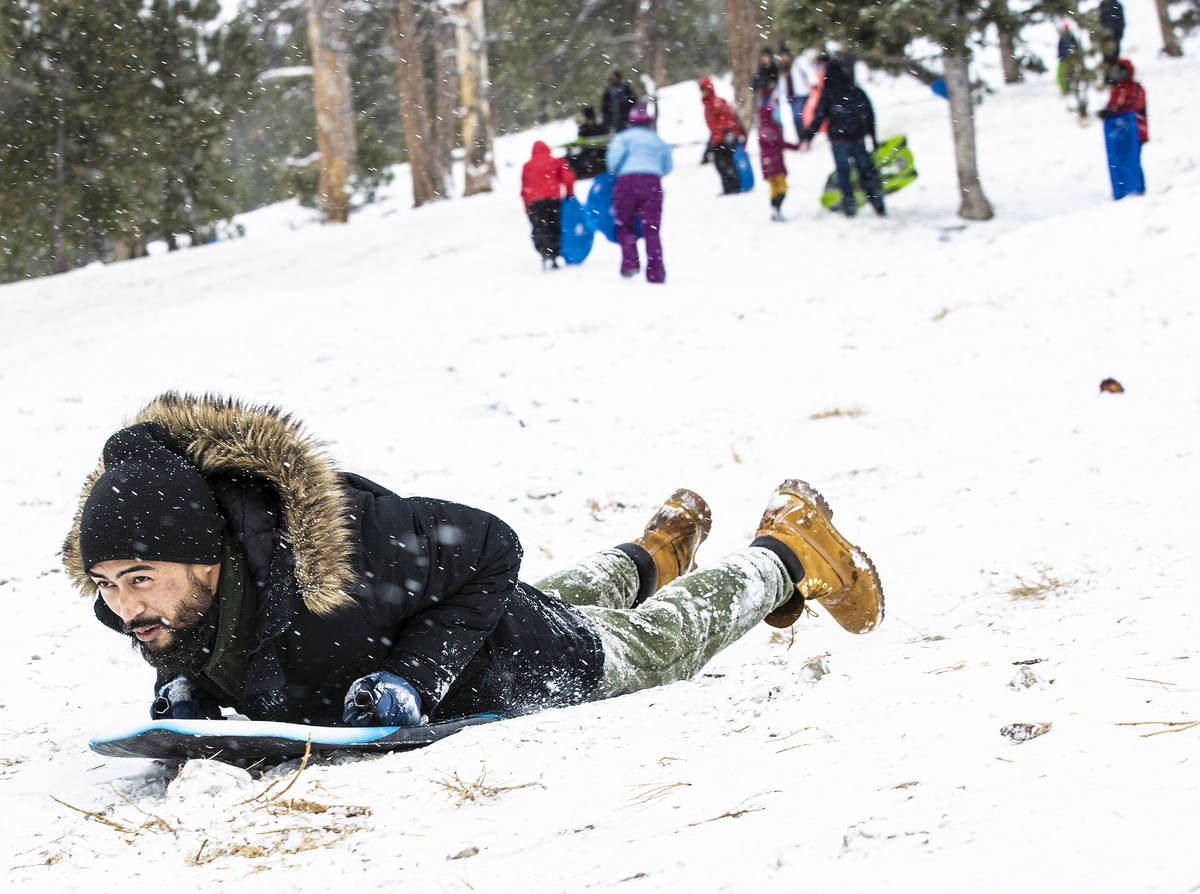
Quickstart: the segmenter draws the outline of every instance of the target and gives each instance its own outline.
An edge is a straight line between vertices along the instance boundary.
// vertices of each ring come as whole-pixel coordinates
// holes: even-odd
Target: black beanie
[[[80,520],[79,547],[85,572],[97,563],[114,559],[139,559],[190,564],[214,564],[220,560],[225,523],[207,483],[193,464],[181,455],[175,442],[159,423],[146,422],[123,429],[110,437],[103,450],[104,472],[96,481],[85,503]]]

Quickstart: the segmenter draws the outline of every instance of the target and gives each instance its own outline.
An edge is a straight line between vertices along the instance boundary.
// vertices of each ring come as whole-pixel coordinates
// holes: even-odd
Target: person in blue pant
[[[646,279],[653,284],[665,282],[665,270],[660,235],[663,198],[661,179],[673,170],[671,147],[652,129],[653,118],[645,101],[638,102],[629,117],[630,127],[616,135],[609,145],[606,158],[607,169],[616,178],[613,190],[613,211],[622,257],[620,271],[623,277],[633,277],[640,271],[637,244],[637,229],[639,221],[646,244]]]
[[[873,107],[865,92],[854,83],[853,58],[840,53],[834,55],[826,65],[824,86],[812,120],[800,139],[801,144],[810,142],[826,120],[842,199],[842,209],[847,216],[854,216],[857,210],[850,172],[851,162],[856,166],[865,195],[878,215],[885,216],[886,212],[879,174],[865,146],[865,139],[869,136],[873,150],[877,145]]]

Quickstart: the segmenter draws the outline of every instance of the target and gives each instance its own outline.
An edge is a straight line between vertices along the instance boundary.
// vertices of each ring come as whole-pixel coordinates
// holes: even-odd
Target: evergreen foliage
[[[173,247],[204,242],[234,213],[293,196],[312,203],[318,172],[311,162],[316,146],[305,0],[248,0],[233,21],[220,21],[220,0],[9,0],[0,6],[0,282],[64,271],[87,263],[139,256],[156,240]],[[555,0],[488,0],[487,17],[492,116],[499,133],[574,114],[581,104],[598,105],[610,69],[621,69],[641,93],[640,74],[649,64],[638,57],[634,0],[587,0],[565,5]],[[356,201],[369,201],[393,164],[406,160],[386,2],[345,0],[352,33],[351,70],[358,137]],[[725,69],[728,65],[723,0],[673,0],[663,28],[669,82]],[[417,0],[422,27],[453,0]],[[425,41],[426,72],[435,72],[432,39]]]
[[[552,0],[489,0],[487,11],[491,45],[489,65],[492,76],[492,106],[499,131],[516,130],[553,119],[573,116],[582,104],[598,106],[610,70],[620,70],[638,93],[644,92],[638,74],[649,71],[649,60],[640,59],[634,28],[636,0],[587,0],[571,5]],[[728,69],[723,0],[673,0],[664,30],[668,83]]]
[[[908,73],[928,84],[942,76],[940,59],[946,50],[969,56],[982,41],[989,27],[1003,27],[1016,36],[1027,24],[1072,14],[1077,7],[1075,0],[1038,0],[1029,4],[996,0],[973,4],[958,0],[887,0],[866,4],[849,0],[831,0],[816,5],[802,0],[782,0],[778,3],[777,20],[781,34],[793,48],[820,48],[834,42],[872,67],[894,74]],[[1017,61],[1030,70],[1045,70],[1045,61],[1025,51]]]
[[[162,239],[174,247],[180,234],[204,242],[216,222],[234,211],[234,189],[228,175],[225,154],[228,126],[251,96],[242,72],[254,63],[254,48],[237,25],[212,34],[210,29],[220,10],[217,0],[108,0],[101,2],[10,0],[3,15],[2,108],[0,119],[0,171],[3,199],[0,203],[0,281],[61,271],[87,262],[142,255],[149,240]]]

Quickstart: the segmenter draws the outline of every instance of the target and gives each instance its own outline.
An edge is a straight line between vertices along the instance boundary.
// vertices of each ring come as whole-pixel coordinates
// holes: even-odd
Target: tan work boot
[[[708,535],[712,524],[710,508],[704,499],[690,489],[679,489],[673,493],[648,522],[642,536],[632,542],[649,553],[658,576],[653,593],[695,567],[695,556],[700,545]]]
[[[789,478],[777,488],[756,531],[756,537],[770,537],[783,543],[794,553],[804,570],[803,580],[796,582],[797,594],[765,617],[766,622],[777,627],[789,627],[802,614],[806,599],[817,602],[847,631],[858,634],[870,632],[883,619],[884,599],[881,584],[872,561],[860,550],[848,542],[831,524],[832,511],[822,496],[807,482]]]

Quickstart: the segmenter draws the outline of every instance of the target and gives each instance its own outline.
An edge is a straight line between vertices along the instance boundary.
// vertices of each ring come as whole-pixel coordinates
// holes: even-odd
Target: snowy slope
[[[1199,491],[1195,208],[1200,197],[1197,42],[1182,60],[1162,60],[1150,1],[1127,0],[1127,49],[1151,98],[1147,197],[1110,200],[1099,125],[1077,125],[1049,76],[995,91],[978,111],[980,171],[997,219],[968,226],[958,219],[947,105],[913,80],[868,79],[884,134],[907,133],[922,176],[891,200],[888,220],[832,218],[814,200],[831,166],[827,144],[790,156],[789,221],[772,224],[765,190],[720,199],[714,169],[700,166],[702,126],[694,83],[665,89],[660,130],[676,148],[676,172],[665,181],[666,285],[619,279],[616,247],[600,240],[584,266],[542,274],[515,193],[533,139],[568,140],[569,122],[501,140],[498,192],[410,210],[403,184],[344,228],[322,228],[292,205],[247,215],[247,239],[0,288],[0,415],[11,431],[0,448],[4,544],[0,586],[8,610],[0,641],[7,682],[0,697],[0,854],[10,885],[64,893],[223,885],[225,890],[666,891],[1188,891],[1200,883],[1190,843],[1200,789],[1199,726],[1198,706],[1196,495]],[[197,761],[180,774],[152,762],[101,759],[85,750],[92,729],[145,715],[152,675],[68,588],[56,556],[83,479],[119,421],[164,388],[226,392],[287,407],[325,439],[339,463],[401,491],[458,499],[504,515],[525,541],[527,580],[635,534],[675,486],[694,487],[711,502],[716,523],[700,562],[747,543],[771,490],[783,477],[807,477],[828,496],[842,530],[877,562],[888,598],[888,618],[875,634],[852,638],[822,615],[801,621],[793,639],[763,627],[718,657],[694,682],[471,730],[419,753],[310,764],[278,799],[299,762],[259,775]],[[1015,745],[999,729],[1017,723],[1052,724],[1045,736]],[[1124,395],[1097,391],[1107,375],[1124,383]],[[810,660],[821,655],[830,672],[814,680]],[[1036,35],[1049,58],[1053,33]]]

